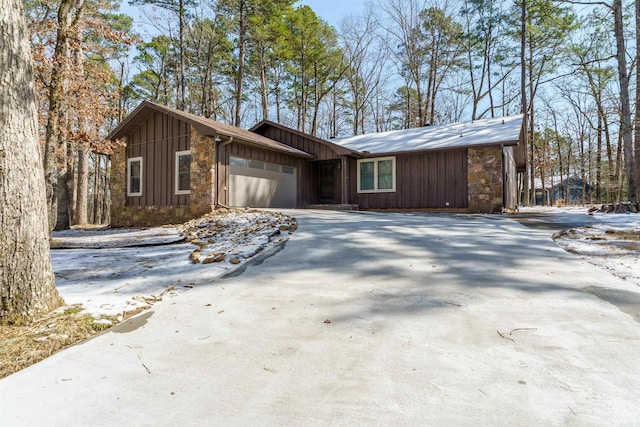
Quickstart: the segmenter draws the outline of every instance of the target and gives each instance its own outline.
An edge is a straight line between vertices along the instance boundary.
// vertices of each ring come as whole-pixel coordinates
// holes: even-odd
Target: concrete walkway
[[[446,215],[295,211],[301,226],[282,250],[229,277],[210,283],[203,283],[96,338],[0,381],[0,426],[137,425],[451,425],[640,425],[640,321],[611,301],[598,298],[594,289],[609,288],[624,303],[625,295],[637,297],[639,290],[555,246],[546,230],[532,230],[501,216]]]

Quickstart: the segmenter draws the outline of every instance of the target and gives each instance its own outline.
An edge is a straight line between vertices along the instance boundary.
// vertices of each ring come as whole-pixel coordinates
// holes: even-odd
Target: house
[[[594,195],[595,191],[593,187],[584,179],[574,175],[567,178],[560,179],[560,177],[551,177],[549,182],[545,180],[546,183],[543,191],[541,178],[535,178],[535,205],[551,205],[555,203],[569,204],[570,205],[588,203]]]
[[[120,140],[126,144],[115,150],[112,159],[112,226],[151,225],[182,222],[210,211],[217,206],[301,208],[317,205],[356,205],[363,209],[456,209],[466,212],[498,212],[506,208],[515,208],[517,203],[517,173],[523,171],[525,157],[522,142],[522,116],[518,116],[357,136],[336,141],[327,141],[265,120],[248,131],[151,102],[145,101],[108,135],[109,140]]]

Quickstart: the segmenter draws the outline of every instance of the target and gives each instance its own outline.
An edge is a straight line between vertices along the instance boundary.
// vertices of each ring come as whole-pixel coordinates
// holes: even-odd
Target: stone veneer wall
[[[468,211],[474,213],[501,213],[503,206],[503,183],[502,160],[502,149],[498,146],[488,146],[490,147],[468,148],[468,170],[467,174],[468,190]]]
[[[203,215],[215,209],[215,176],[216,172],[215,157],[215,143],[212,137],[201,136],[192,125],[191,130],[191,157],[192,155],[191,171],[190,207],[189,212],[192,219]]]
[[[120,147],[116,148],[112,157],[111,178],[111,227],[152,226],[168,224],[178,224],[203,215],[209,212],[214,208],[215,146],[211,137],[202,136],[191,125],[191,136],[190,147],[192,159],[191,164],[191,185],[189,198],[190,204],[183,206],[126,206],[126,147]]]

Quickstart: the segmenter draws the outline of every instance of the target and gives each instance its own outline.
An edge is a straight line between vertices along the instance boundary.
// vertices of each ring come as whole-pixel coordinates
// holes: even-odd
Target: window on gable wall
[[[182,151],[176,152],[175,182],[175,194],[190,194],[190,179],[191,157],[191,152],[187,150],[188,151]]]
[[[129,158],[127,161],[127,196],[142,196],[142,167],[143,161],[142,157],[136,157],[134,158]]]
[[[358,193],[394,192],[396,187],[396,166],[395,157],[383,157],[385,158],[363,159],[358,159]]]

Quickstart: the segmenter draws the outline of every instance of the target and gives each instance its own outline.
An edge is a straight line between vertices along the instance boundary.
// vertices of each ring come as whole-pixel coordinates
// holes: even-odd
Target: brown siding
[[[504,198],[504,207],[507,209],[516,209],[518,206],[518,194],[517,175],[514,148],[515,147],[512,146],[503,148],[503,162]]]
[[[308,162],[302,159],[282,153],[275,152],[244,144],[234,142],[230,144],[222,146],[219,151],[219,167],[218,188],[219,202],[225,205],[229,205],[228,181],[229,183],[229,156],[235,156],[264,161],[277,164],[296,167],[297,189],[297,208],[306,207],[311,202],[308,201],[309,195],[310,183],[308,178],[310,175],[310,166]]]
[[[338,154],[326,145],[286,130],[273,127],[268,127],[261,132],[261,134],[266,137],[280,142],[313,155],[319,160],[338,159]]]
[[[351,200],[363,209],[396,209],[445,208],[448,201],[450,208],[467,208],[467,149],[428,153],[396,155],[396,191],[387,193],[357,193],[357,162],[354,158],[349,160],[349,180]]]
[[[190,125],[184,122],[159,112],[153,112],[136,128],[127,135],[126,158],[143,157],[142,195],[138,197],[126,197],[126,206],[180,206],[189,204],[189,195],[176,195],[174,177],[176,151],[190,150]]]

